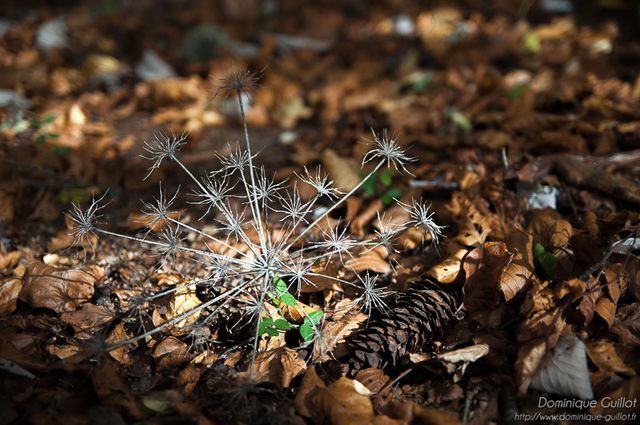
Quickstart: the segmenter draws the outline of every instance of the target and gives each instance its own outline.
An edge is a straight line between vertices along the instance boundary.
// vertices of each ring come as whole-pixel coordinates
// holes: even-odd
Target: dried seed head
[[[157,224],[165,225],[170,213],[169,210],[177,197],[179,190],[179,186],[178,188],[173,196],[169,199],[166,194],[162,189],[162,185],[160,183],[158,198],[154,198],[154,202],[143,202],[143,205],[146,211],[142,211],[144,215],[149,218],[148,223],[146,223],[147,227],[151,229]]]
[[[372,129],[373,137],[373,148],[363,157],[363,165],[368,162],[375,159],[383,159],[386,163],[388,167],[392,167],[397,170],[401,169],[401,170],[410,174],[404,164],[415,161],[415,159],[407,156],[404,149],[398,145],[396,140],[388,135],[387,129],[385,129],[381,138]]]
[[[434,212],[430,211],[430,204],[413,200],[411,205],[400,203],[400,204],[410,215],[410,220],[405,224],[410,227],[417,227],[427,234],[429,234],[434,244],[438,244],[440,239],[443,235],[443,230],[445,226],[438,226],[433,219]]]
[[[376,287],[378,276],[371,276],[368,272],[362,277],[358,274],[357,276],[362,286],[362,294],[353,303],[357,305],[359,304],[363,310],[370,316],[372,311],[375,309],[382,312],[386,312],[389,309],[384,299],[392,293],[381,288]]]
[[[329,180],[329,177],[321,172],[320,166],[318,166],[314,174],[311,174],[305,166],[304,170],[304,174],[298,176],[301,180],[314,188],[319,196],[325,196],[330,199],[336,198],[340,193],[340,192],[337,188],[333,187],[333,181]]]
[[[220,77],[215,82],[217,86],[214,96],[222,95],[223,97],[236,96],[242,93],[249,93],[253,91],[257,88],[257,83],[260,77],[258,73],[251,72],[245,67],[232,67]]]
[[[68,214],[74,225],[74,227],[70,233],[74,238],[74,242],[81,245],[92,244],[91,239],[96,236],[96,226],[97,221],[101,216],[98,212],[107,205],[100,205],[100,202],[104,199],[108,192],[107,190],[100,198],[96,199],[93,197],[91,203],[87,209],[83,210],[76,204],[72,204],[72,210]]]
[[[155,169],[158,169],[164,159],[170,159],[175,160],[177,153],[185,143],[189,133],[184,133],[180,136],[174,135],[167,135],[163,133],[156,133],[151,140],[144,142],[144,150],[149,154],[140,156],[143,158],[154,162],[149,168],[145,179],[151,175]]]

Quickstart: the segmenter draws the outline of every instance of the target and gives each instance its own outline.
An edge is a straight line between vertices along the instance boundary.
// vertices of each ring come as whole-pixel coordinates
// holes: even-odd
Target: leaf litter
[[[3,54],[0,163],[0,369],[4,382],[0,400],[7,422],[43,423],[64,417],[82,424],[100,416],[112,422],[173,420],[206,423],[480,423],[513,420],[515,413],[534,408],[539,397],[593,398],[599,402],[589,413],[629,413],[628,408],[604,409],[602,399],[638,397],[640,275],[638,271],[640,88],[638,74],[637,11],[630,2],[599,2],[555,14],[544,1],[523,7],[495,2],[457,2],[435,9],[412,3],[391,6],[373,5],[358,11],[322,3],[296,13],[287,0],[265,14],[256,4],[242,11],[222,0],[219,11],[200,1],[186,9],[167,5],[168,20],[159,21],[148,4],[88,3],[66,8],[49,6],[24,14],[3,5],[13,20],[0,39]],[[219,236],[219,228],[234,224],[224,217],[201,218],[208,206],[176,189],[192,185],[179,168],[216,170],[240,150],[225,142],[243,139],[241,108],[216,92],[216,81],[230,61],[262,72],[258,86],[238,74],[226,83],[253,89],[241,98],[260,175],[299,194],[280,201],[267,222],[244,228],[246,240]],[[213,304],[242,277],[231,277],[227,287],[206,284],[210,275],[183,250],[148,251],[138,243],[81,227],[95,219],[112,233],[127,230],[147,247],[171,224],[182,223],[183,235],[166,234],[167,240],[224,258],[251,256],[263,235],[273,241],[288,239],[275,224],[285,215],[309,226],[318,216],[326,219],[304,231],[315,248],[334,252],[318,261],[292,263],[284,288],[262,298],[244,288],[229,302]],[[171,160],[147,176],[144,145],[158,128],[179,144],[189,135],[178,162]],[[330,211],[333,188],[350,193],[374,167],[361,162],[383,156],[395,172],[375,176],[346,202]],[[71,203],[86,205],[109,189],[109,205],[76,222],[63,219]],[[155,215],[140,213],[140,199],[153,209],[159,180],[184,208],[156,210],[173,200],[170,195],[156,204]],[[248,205],[232,191],[229,206],[239,212]],[[124,50],[119,35],[124,28],[133,47]],[[256,320],[267,330],[254,345]],[[305,210],[318,191],[327,198]],[[207,241],[195,229],[216,237]]]

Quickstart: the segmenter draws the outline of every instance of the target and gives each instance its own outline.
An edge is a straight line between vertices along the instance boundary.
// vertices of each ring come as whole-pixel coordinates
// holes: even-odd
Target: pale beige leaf
[[[0,281],[0,315],[7,314],[15,311],[17,302],[22,286],[22,280],[17,278],[8,278]]]

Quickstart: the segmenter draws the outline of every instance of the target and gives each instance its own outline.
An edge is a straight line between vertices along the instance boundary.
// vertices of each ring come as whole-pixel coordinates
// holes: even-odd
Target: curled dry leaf
[[[323,152],[321,159],[323,165],[327,171],[331,180],[333,180],[335,187],[344,192],[348,192],[358,185],[361,181],[360,172],[360,167],[356,164],[354,160],[341,157],[332,149],[328,149]]]
[[[21,253],[18,251],[14,251],[5,253],[0,249],[0,271],[4,271],[4,270],[15,266],[18,262],[21,257]]]
[[[631,346],[640,346],[640,303],[635,303],[630,305],[626,305],[619,308],[616,315],[615,322],[610,328],[610,332],[617,336],[620,343]]]
[[[80,309],[70,312],[66,312],[61,314],[60,318],[63,322],[73,327],[77,333],[99,330],[107,324],[110,323],[114,316],[114,313],[107,307],[88,303],[84,303]]]
[[[314,361],[328,361],[333,357],[339,358],[346,353],[345,338],[358,328],[369,316],[361,312],[353,314],[343,314],[337,317],[333,316],[332,320],[325,320],[319,337],[314,345],[313,358]],[[353,307],[353,301],[347,301],[349,307]],[[345,308],[344,311],[351,310],[351,308]]]
[[[529,223],[527,229],[529,233],[533,234],[534,241],[540,243],[546,247],[556,249],[563,248],[567,246],[573,233],[572,225],[567,221],[561,218],[560,214],[556,211],[549,208],[546,208],[541,210],[537,210]]]
[[[153,357],[156,359],[158,371],[177,366],[190,360],[191,359],[191,355],[188,350],[188,346],[173,336],[169,336],[155,345],[152,352]]]
[[[111,407],[122,409],[135,419],[141,419],[148,415],[146,409],[136,400],[135,396],[127,384],[123,381],[115,367],[113,362],[104,362],[98,367],[91,369],[91,378],[94,390],[101,402]]]
[[[368,270],[381,274],[388,274],[392,272],[389,262],[380,255],[379,250],[370,250],[356,257],[348,259],[344,265],[356,272],[360,272]]]
[[[305,360],[299,357],[297,352],[287,347],[282,347],[258,354],[254,363],[251,368],[251,376],[258,381],[268,381],[287,389],[293,379],[306,369],[306,364]]]
[[[174,385],[179,388],[184,396],[188,396],[192,394],[196,387],[201,375],[202,367],[201,367],[193,362],[189,364],[178,373],[174,382]]]
[[[634,368],[626,363],[619,355],[615,345],[611,341],[602,340],[587,344],[587,353],[592,362],[602,371],[610,372],[632,376],[636,375]]]
[[[325,388],[319,390],[313,400],[314,410],[319,417],[324,418],[324,420],[315,421],[318,423],[328,422],[335,425],[359,425],[372,424],[375,416],[373,406],[369,397],[371,393],[366,387],[357,381],[349,379],[345,377],[341,377],[335,382]]]
[[[515,227],[508,235],[507,240],[507,246],[512,255],[508,263],[504,269],[500,277],[500,289],[506,301],[510,301],[530,284],[535,272],[534,267],[532,248],[533,237],[529,234]]]
[[[94,293],[94,287],[101,277],[98,274],[99,270],[95,269],[90,272],[81,270],[61,270],[40,262],[36,262],[29,265],[23,279],[23,287],[20,293],[20,299],[33,307],[43,307],[51,309],[58,313],[74,311],[82,303],[90,299]]]
[[[196,286],[188,286],[186,285],[182,287],[175,292],[169,304],[166,319],[171,320],[195,308],[202,303],[196,294]],[[176,328],[186,328],[196,323],[200,315],[197,311],[175,325]]]
[[[125,366],[130,366],[134,363],[134,359],[129,355],[128,349],[129,348],[125,345],[109,351],[108,352],[109,356],[116,360],[119,363]],[[105,342],[108,344],[114,344],[123,341],[127,340],[129,338],[124,327],[124,323],[122,322],[116,325]]]
[[[0,281],[0,315],[7,314],[15,311],[17,302],[22,286],[22,280],[17,278],[10,278]]]
[[[466,281],[463,288],[464,303],[470,314],[474,315],[484,316],[486,312],[495,309],[501,301],[500,290],[499,292],[500,277],[504,268],[508,263],[511,257],[505,244],[501,242],[488,242],[483,245],[471,251],[466,257],[462,267],[466,274]]]

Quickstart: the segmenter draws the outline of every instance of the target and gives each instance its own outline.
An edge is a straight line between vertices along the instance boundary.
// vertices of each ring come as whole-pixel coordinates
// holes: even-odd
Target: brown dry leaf
[[[306,369],[306,363],[303,359],[299,357],[297,352],[287,347],[281,347],[276,349],[263,352],[258,354],[255,361],[251,366],[250,371],[252,377],[260,382],[268,381],[287,389],[292,380],[299,374]]]
[[[201,375],[203,368],[193,363],[190,363],[178,373],[174,382],[174,386],[180,388],[181,392],[184,396],[188,396],[192,394],[196,387]]]
[[[155,345],[153,348],[152,355],[157,360],[157,367],[158,371],[177,366],[183,363],[187,362],[191,359],[191,355],[188,350],[188,346],[173,336],[169,336]]]
[[[196,286],[188,286],[188,282],[184,282],[182,287],[175,291],[168,306],[167,312],[165,316],[166,320],[171,320],[197,307],[202,303],[196,294]],[[200,312],[195,312],[183,320],[175,324],[175,328],[182,329],[187,328],[191,325],[195,324],[200,316]]]
[[[457,251],[441,262],[429,269],[428,274],[440,282],[445,284],[454,282],[458,276],[462,266],[462,261],[469,252],[468,249],[460,247]]]
[[[591,360],[600,370],[632,376],[636,375],[634,368],[631,366],[626,364],[623,359],[619,356],[615,346],[612,342],[605,340],[600,340],[586,345],[588,355]]]
[[[82,353],[83,349],[79,346],[74,344],[69,344],[59,345],[52,343],[46,346],[47,351],[52,355],[62,360],[68,359],[73,357]]]
[[[591,276],[586,283],[586,290],[584,296],[580,299],[580,303],[578,304],[577,311],[581,314],[584,319],[585,325],[588,325],[591,321],[595,312],[596,304],[598,300],[601,296],[602,292],[599,288],[598,282]]]
[[[19,295],[22,288],[22,280],[17,278],[8,278],[0,281],[0,315],[8,314],[15,311]]]
[[[520,347],[518,351],[518,358],[515,364],[516,378],[518,385],[518,394],[521,396],[525,395],[530,384],[532,378],[538,369],[547,351],[547,346],[545,338],[539,338],[528,342]]]
[[[385,374],[383,370],[375,368],[367,368],[359,371],[355,376],[355,380],[363,384],[371,393],[376,394],[388,383],[390,378]]]
[[[61,314],[60,319],[65,323],[72,326],[77,333],[91,331],[97,331],[112,321],[114,314],[108,307],[88,303],[84,303],[80,309],[70,312],[65,312]]]
[[[21,253],[18,251],[14,251],[7,253],[0,251],[0,271],[4,271],[6,269],[13,267],[17,264],[21,257]]]
[[[321,159],[322,164],[327,171],[336,188],[346,193],[350,191],[359,184],[361,180],[360,173],[360,168],[354,159],[340,157],[333,149],[328,149],[323,152]]]
[[[473,315],[483,315],[488,311],[495,309],[501,301],[501,297],[499,288],[501,276],[504,268],[508,263],[511,257],[506,245],[501,242],[487,242],[483,246],[473,249],[466,257],[462,267],[465,271],[466,275],[466,281],[463,288],[464,303],[469,312]]]
[[[346,354],[346,349],[344,346],[345,338],[358,328],[369,316],[361,312],[353,314],[343,314],[340,316],[331,318],[334,320],[325,320],[322,328],[320,337],[315,341],[312,359],[319,362],[327,361],[331,360],[332,355],[338,359],[342,354]],[[353,306],[353,302],[348,300],[348,307],[343,310],[350,311]],[[336,310],[338,309],[338,305],[336,305]]]
[[[590,409],[590,413],[604,415],[613,413],[610,406],[612,401],[623,400],[633,401],[631,406],[618,407],[615,412],[620,412],[637,414],[637,404],[636,400],[640,399],[640,377],[634,376],[622,383],[622,385],[616,389],[605,395],[596,403],[594,408]],[[605,399],[608,403],[604,403]]]
[[[344,265],[356,272],[361,272],[367,270],[384,275],[391,273],[392,269],[388,261],[382,258],[377,250],[371,250],[363,253],[356,257],[348,259]]]
[[[559,300],[570,294],[573,301],[584,294],[586,290],[586,284],[583,280],[577,279],[569,279],[571,280],[564,281],[559,284],[554,291],[555,295]]]
[[[527,288],[535,274],[533,260],[532,245],[533,237],[529,234],[517,228],[513,228],[507,236],[507,245],[512,255],[500,278],[500,288],[506,301],[510,301],[517,295]]]
[[[182,211],[172,211],[167,213],[167,217],[156,221],[155,217],[148,214],[132,212],[127,218],[127,225],[130,230],[139,230],[145,228],[147,228],[154,232],[160,232],[170,224],[169,219],[177,220],[185,213]]]
[[[95,273],[81,270],[61,270],[40,262],[34,262],[28,266],[27,271],[23,279],[23,287],[20,294],[20,299],[33,307],[43,307],[51,309],[59,313],[73,311],[82,303],[90,299],[94,293],[94,286],[99,280]]]
[[[121,408],[134,418],[139,420],[149,415],[146,410],[136,399],[135,396],[127,384],[121,378],[112,362],[104,362],[99,366],[91,369],[91,377],[95,393],[104,404],[116,408]]]
[[[453,45],[450,40],[452,35],[462,22],[462,15],[457,9],[450,7],[440,7],[419,15],[416,21],[416,30],[425,46],[429,51],[438,57],[443,57]]]
[[[609,327],[612,325],[615,316],[616,310],[616,306],[609,298],[603,297],[596,302],[595,309],[595,313],[599,316],[606,322]]]
[[[308,417],[312,417],[315,413],[314,398],[317,393],[326,387],[326,386],[322,379],[317,374],[315,366],[311,366],[307,370],[303,377],[302,382],[296,394],[294,404],[298,413],[303,416]]]
[[[15,196],[7,191],[0,191],[0,223],[9,223],[13,221],[15,212],[15,205],[14,207]]]
[[[421,425],[460,425],[461,423],[456,417],[448,413],[438,410],[430,408],[418,406],[420,405],[414,403],[413,408],[413,417],[418,420]]]
[[[527,226],[527,231],[534,235],[534,242],[538,242],[548,248],[559,249],[567,246],[573,233],[573,229],[570,223],[562,218],[558,212],[549,208],[541,210],[537,210]]]
[[[297,323],[302,324],[306,316],[310,313],[317,310],[299,301],[296,301],[295,306],[289,306],[282,301],[278,307],[283,317],[288,321]]]
[[[620,343],[631,346],[640,346],[640,303],[633,303],[635,304],[621,306],[617,311],[614,324],[610,328],[610,332],[617,336]]]
[[[125,366],[130,366],[134,364],[134,359],[129,355],[128,348],[126,345],[108,351],[108,354],[119,363]],[[116,325],[105,342],[111,345],[123,341],[125,341],[129,338],[124,327],[124,323],[122,322]]]
[[[320,390],[313,399],[313,404],[316,409],[312,409],[314,421],[316,415],[324,419],[316,420],[317,423],[329,422],[334,425],[369,425],[373,423],[375,415],[372,403],[369,397],[371,393],[366,387],[357,381],[349,379],[345,377],[342,377],[327,387]]]

